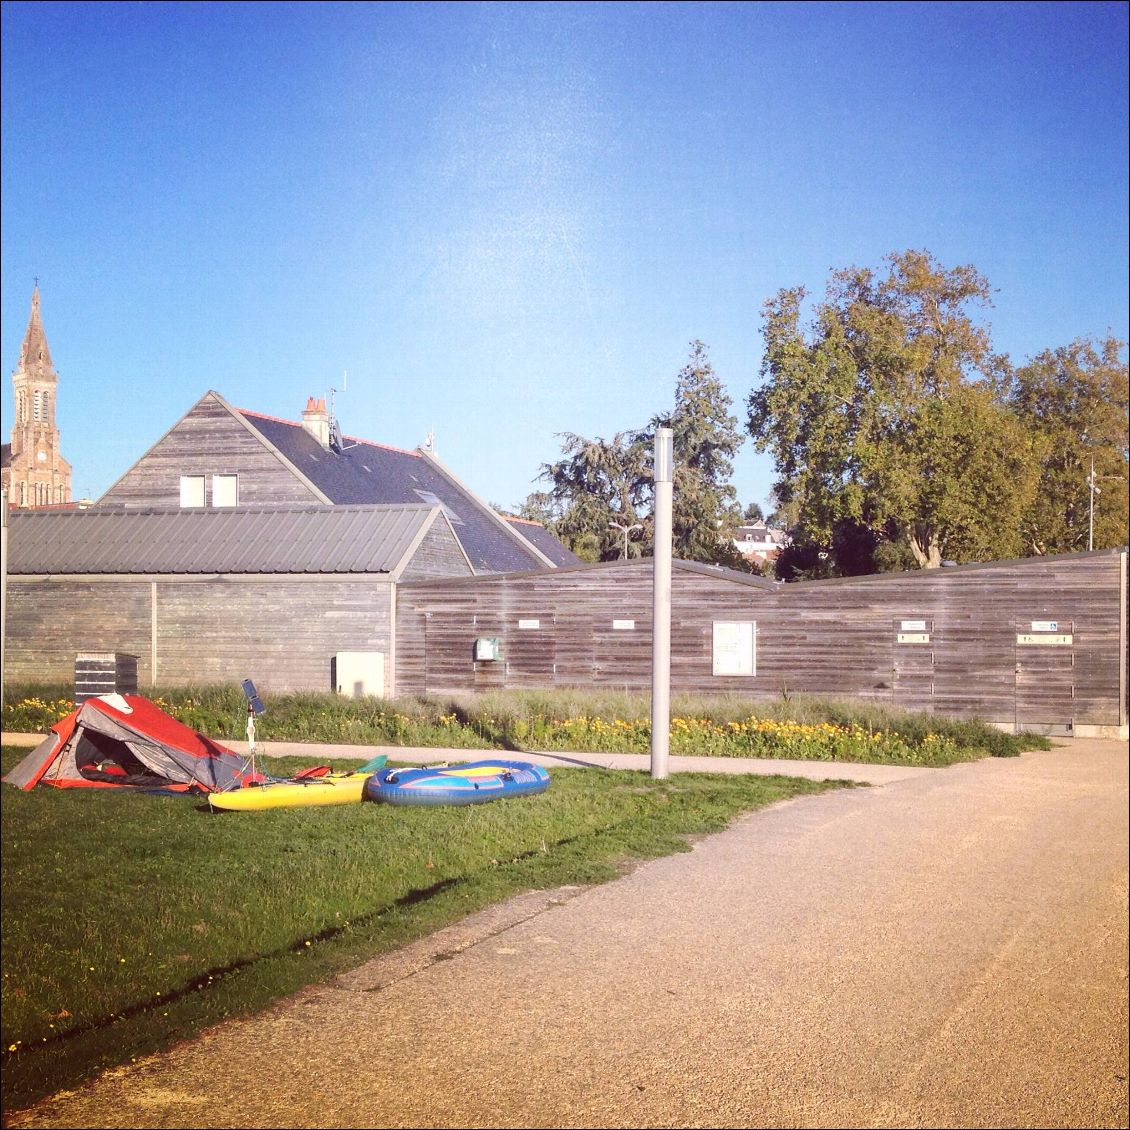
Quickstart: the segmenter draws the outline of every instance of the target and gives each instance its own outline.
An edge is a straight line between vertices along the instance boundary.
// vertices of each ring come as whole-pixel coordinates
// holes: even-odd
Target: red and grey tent
[[[206,793],[238,787],[254,779],[246,759],[187,727],[143,697],[132,695],[112,695],[91,699],[53,726],[49,737],[2,779],[6,782],[27,791],[40,783],[62,788],[83,787],[127,787],[174,792]]]

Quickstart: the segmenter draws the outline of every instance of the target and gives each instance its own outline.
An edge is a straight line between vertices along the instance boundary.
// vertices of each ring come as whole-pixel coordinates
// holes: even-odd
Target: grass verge
[[[156,1051],[225,1019],[243,1015],[523,890],[607,881],[628,863],[687,849],[689,838],[720,830],[739,813],[795,796],[817,793],[837,784],[788,778],[685,774],[660,782],[638,773],[560,768],[546,794],[463,808],[401,808],[365,803],[340,807],[217,814],[193,798],[94,790],[0,789],[2,839],[3,1039],[3,1106],[16,1109],[112,1067]],[[25,751],[3,747],[0,765],[5,773]],[[282,770],[298,768],[300,761],[280,759]]]
[[[312,693],[266,694],[267,710],[257,721],[258,740],[506,750],[647,753],[651,746],[650,699],[646,694],[558,690],[497,692],[470,699],[420,697],[392,701]],[[1014,756],[1023,749],[1048,748],[1047,740],[1036,734],[1009,735],[980,722],[895,711],[876,703],[835,701],[790,695],[760,703],[741,697],[677,696],[672,703],[670,747],[673,754],[862,762],[937,767],[988,756]],[[186,724],[221,741],[243,739],[247,705],[239,686],[147,690],[145,695]],[[13,686],[6,688],[2,729],[11,732],[43,732],[73,708],[67,687]]]

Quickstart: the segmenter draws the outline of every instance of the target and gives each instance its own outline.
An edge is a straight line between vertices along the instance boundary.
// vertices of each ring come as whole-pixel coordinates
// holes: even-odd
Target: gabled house
[[[233,407],[218,393],[210,390],[96,502],[96,507],[135,510],[316,506],[422,505],[441,508],[476,574],[546,569],[578,564],[579,560],[541,526],[505,518],[480,499],[426,448],[408,451],[341,434],[323,400],[310,398],[299,423]]]
[[[736,548],[747,560],[761,564],[771,563],[777,556],[782,548],[788,544],[788,534],[783,530],[771,528],[765,522],[760,521],[740,525],[733,531],[733,541]]]

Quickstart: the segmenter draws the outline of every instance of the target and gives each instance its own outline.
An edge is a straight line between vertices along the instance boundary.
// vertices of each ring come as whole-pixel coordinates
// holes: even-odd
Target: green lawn
[[[195,799],[98,790],[2,789],[3,1106],[14,1108],[174,1042],[224,1018],[244,1014],[522,890],[607,881],[630,862],[682,850],[693,836],[719,830],[741,812],[837,785],[788,778],[684,774],[659,783],[642,773],[555,768],[546,794],[463,808],[401,808],[365,803],[337,807],[218,814]],[[5,772],[27,751],[4,747],[1,764]],[[273,760],[272,770],[291,771],[306,762]]]

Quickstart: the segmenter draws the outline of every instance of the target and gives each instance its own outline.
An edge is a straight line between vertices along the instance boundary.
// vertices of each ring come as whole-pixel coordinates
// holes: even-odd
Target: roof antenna
[[[336,389],[331,387],[330,391],[329,424],[329,437],[328,441],[330,449],[336,453],[340,454],[352,447],[359,446],[355,443],[351,444],[345,443],[336,414]],[[343,370],[343,394],[346,389],[348,374],[347,370]]]

